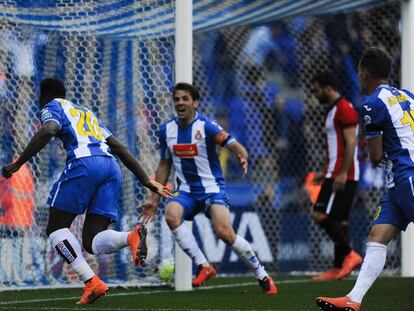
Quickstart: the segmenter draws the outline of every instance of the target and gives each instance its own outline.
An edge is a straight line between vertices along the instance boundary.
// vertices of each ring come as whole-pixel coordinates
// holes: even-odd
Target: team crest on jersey
[[[197,130],[196,134],[195,135],[195,139],[197,140],[201,140],[202,139],[202,135],[200,130]]]

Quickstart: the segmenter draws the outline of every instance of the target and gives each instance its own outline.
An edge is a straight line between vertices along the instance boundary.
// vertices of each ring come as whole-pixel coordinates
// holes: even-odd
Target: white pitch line
[[[184,308],[169,309],[161,308],[150,308],[152,309],[144,308],[112,308],[110,309],[104,308],[88,307],[87,310],[100,311],[109,311],[107,310],[116,311],[146,311],[150,310],[155,311],[177,311],[181,310],[192,311],[216,311],[221,309],[198,309],[190,308],[192,309]],[[45,310],[49,311],[58,310],[67,310],[71,311],[78,310],[82,310],[81,308],[61,307],[7,307],[7,309],[0,309],[1,310]],[[228,311],[254,311],[257,309],[225,309]],[[270,309],[273,311],[284,311],[277,309]],[[304,311],[311,311],[309,310],[302,310]]]
[[[49,298],[41,299],[34,299],[18,301],[10,301],[0,302],[0,308],[5,305],[26,304],[40,302],[44,302],[62,300],[75,300],[79,298],[78,296],[74,297]],[[195,291],[199,291],[216,289],[225,288],[237,287],[250,286],[257,286],[257,282],[246,282],[242,283],[238,283],[218,285],[206,286],[199,288],[195,289]],[[139,292],[116,293],[108,295],[108,297],[129,296],[144,295],[166,293],[170,293],[173,291],[161,290],[153,290],[155,291]],[[300,279],[296,280],[282,280],[277,282],[276,284],[288,284],[307,283],[313,281],[310,279]],[[59,308],[55,310],[63,310],[65,309]],[[109,310],[107,309],[95,309],[98,310]],[[43,309],[37,307],[33,309]],[[133,310],[142,310],[140,309],[130,309]],[[161,310],[169,310],[167,309],[158,309]],[[49,310],[54,310],[52,309],[46,309]]]

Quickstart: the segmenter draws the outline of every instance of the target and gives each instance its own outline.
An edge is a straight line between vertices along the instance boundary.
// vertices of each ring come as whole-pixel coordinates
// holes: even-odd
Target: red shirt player
[[[359,164],[357,158],[357,150],[358,113],[349,101],[342,97],[337,90],[335,78],[330,72],[324,72],[319,74],[312,80],[314,93],[319,102],[326,107],[325,127],[326,131],[325,141],[327,158],[324,172],[318,173],[314,181],[322,184],[318,198],[312,209],[312,216],[334,242],[334,260],[333,267],[326,272],[313,278],[315,280],[341,279],[345,277],[362,262],[361,256],[351,249],[349,242],[348,221],[359,177]]]

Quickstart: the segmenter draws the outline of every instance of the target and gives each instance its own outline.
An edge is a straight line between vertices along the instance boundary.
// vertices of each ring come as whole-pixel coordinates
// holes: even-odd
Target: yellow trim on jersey
[[[377,220],[380,215],[380,214],[382,210],[382,208],[380,204],[377,208],[377,210],[374,217],[374,220]]]

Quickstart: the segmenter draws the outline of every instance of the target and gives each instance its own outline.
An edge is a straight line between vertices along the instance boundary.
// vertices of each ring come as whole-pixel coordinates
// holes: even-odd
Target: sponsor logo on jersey
[[[196,134],[195,135],[195,139],[197,140],[201,140],[202,139],[202,135],[200,131],[201,130],[197,130]]]
[[[174,144],[173,147],[173,154],[181,158],[192,158],[198,156],[198,149],[196,144]]]

